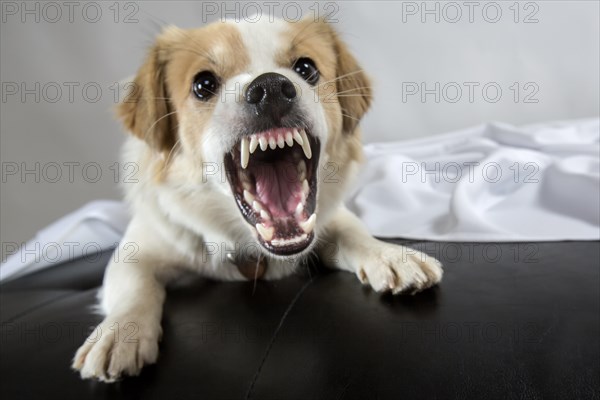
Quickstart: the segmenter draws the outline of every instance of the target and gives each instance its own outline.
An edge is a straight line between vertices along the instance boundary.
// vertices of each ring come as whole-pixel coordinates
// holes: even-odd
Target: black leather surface
[[[563,242],[559,243],[491,244],[415,243],[411,245],[439,258],[445,264],[445,276],[441,286],[413,296],[381,296],[362,286],[352,274],[316,269],[276,282],[222,283],[199,279],[183,287],[170,288],[165,306],[164,335],[158,365],[145,368],[141,375],[112,385],[80,380],[77,374],[69,369],[71,358],[94,324],[102,320],[91,311],[98,287],[105,259],[85,269],[78,263],[57,267],[61,280],[49,271],[21,279],[0,287],[2,330],[0,363],[1,399],[57,398],[68,399],[138,398],[143,399],[412,399],[492,398],[497,399],[599,399],[600,275],[599,242]],[[70,281],[74,275],[85,285]]]
[[[83,257],[64,264],[56,265],[49,268],[27,276],[26,279],[16,279],[0,285],[1,291],[52,289],[83,290],[96,288],[101,284],[106,266],[110,260],[113,252],[108,250],[100,253],[90,254],[89,257]]]

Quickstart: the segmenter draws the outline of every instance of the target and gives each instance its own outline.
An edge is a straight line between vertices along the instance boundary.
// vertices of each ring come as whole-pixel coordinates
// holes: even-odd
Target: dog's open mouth
[[[260,244],[272,253],[279,255],[290,255],[298,253],[307,248],[314,239],[314,229],[317,217],[315,212],[317,187],[317,173],[320,150],[319,140],[313,137],[306,128],[276,128],[243,137],[224,158],[226,173],[238,206],[244,218],[256,231]]]

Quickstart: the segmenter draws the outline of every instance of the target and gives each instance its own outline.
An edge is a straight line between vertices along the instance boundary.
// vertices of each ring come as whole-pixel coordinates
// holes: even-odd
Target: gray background
[[[427,9],[440,11],[436,14],[422,14],[422,2],[322,2],[318,7],[312,2],[277,2],[274,13],[294,20],[297,16],[295,4],[301,4],[303,15],[313,17],[317,8],[322,16],[334,10],[334,23],[373,79],[376,97],[373,108],[364,121],[364,142],[397,140],[438,134],[493,120],[519,124],[552,120],[597,116],[599,108],[599,6],[597,1],[554,1],[520,2],[516,17],[514,2],[477,2],[470,22],[469,9],[463,3],[427,2]],[[117,6],[111,2],[76,2],[71,16],[65,2],[59,2],[60,16],[55,5],[28,1],[27,6],[33,13],[23,15],[23,2],[2,2],[2,19],[0,41],[2,96],[0,126],[3,175],[1,189],[1,242],[20,242],[32,237],[38,229],[91,200],[104,198],[120,199],[117,182],[124,180],[124,165],[114,167],[124,135],[113,114],[116,82],[134,74],[154,36],[166,24],[195,27],[224,15],[226,10],[223,2],[124,2]],[[423,99],[418,95],[408,95],[406,89],[424,85],[433,90],[439,81],[439,102],[432,93]],[[241,18],[251,18],[253,7],[228,2],[229,16],[236,14]],[[476,84],[472,100],[465,82]],[[268,18],[268,7],[260,2],[263,18]],[[515,99],[514,83],[518,83],[519,97]],[[503,94],[494,102],[497,86]],[[71,99],[68,85],[75,86]],[[24,87],[34,92],[23,96]],[[488,84],[487,98],[481,91]],[[217,15],[207,15],[217,6]],[[460,18],[454,5],[458,5],[462,14]],[[22,175],[26,169],[39,171]],[[11,94],[17,84],[18,93]]]

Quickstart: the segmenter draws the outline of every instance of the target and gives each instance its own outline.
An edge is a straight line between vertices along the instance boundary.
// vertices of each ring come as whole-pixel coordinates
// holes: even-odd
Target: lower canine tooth
[[[254,197],[249,191],[245,190],[244,189],[243,195],[244,199],[248,204],[252,204],[255,202],[255,198]]]
[[[263,210],[261,210],[260,213],[261,218],[265,219],[266,220],[270,220],[270,216],[267,211]]]
[[[306,133],[304,129],[300,132],[302,139],[302,146],[305,156],[310,160],[312,156],[312,152],[308,138]]]
[[[313,213],[306,221],[302,222],[299,223],[299,225],[304,232],[308,234],[312,232],[315,226],[316,222],[316,213]]]
[[[258,223],[255,227],[258,232],[262,238],[266,241],[270,241],[273,237],[274,229],[273,227],[267,227],[262,224]]]
[[[299,217],[302,213],[304,209],[304,206],[302,202],[299,202],[295,210],[295,214],[294,212],[295,217]]]
[[[244,170],[247,166],[249,161],[249,143],[247,138],[243,138],[241,142],[241,147],[240,145],[241,151],[241,165]]]

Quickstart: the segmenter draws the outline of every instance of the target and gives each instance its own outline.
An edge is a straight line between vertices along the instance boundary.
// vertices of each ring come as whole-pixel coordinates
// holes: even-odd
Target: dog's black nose
[[[250,106],[254,107],[257,115],[269,118],[276,124],[279,124],[281,120],[290,110],[295,101],[297,93],[293,83],[286,77],[277,73],[265,73],[254,79],[249,85],[246,91],[246,101]]]

